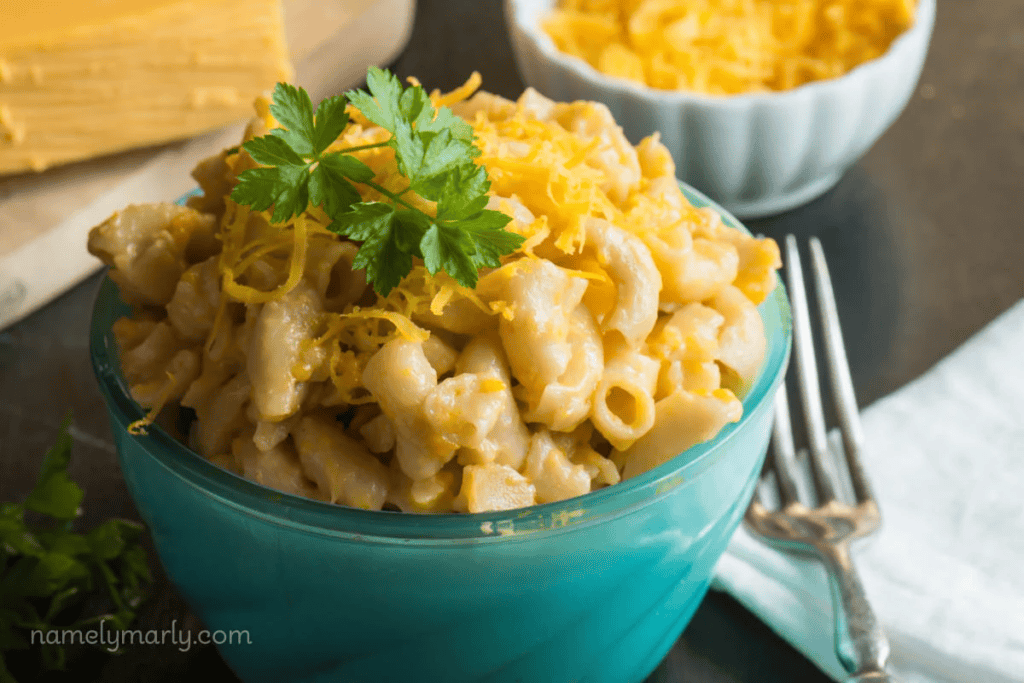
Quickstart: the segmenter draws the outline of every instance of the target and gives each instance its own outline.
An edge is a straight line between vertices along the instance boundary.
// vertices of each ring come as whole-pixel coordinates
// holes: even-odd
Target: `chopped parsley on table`
[[[73,522],[79,515],[84,492],[68,475],[72,443],[68,420],[63,424],[56,442],[43,459],[38,479],[23,503],[0,502],[0,683],[14,683],[15,677],[7,665],[16,651],[37,650],[39,659],[30,666],[41,671],[65,669],[68,652],[61,643],[84,643],[79,637],[103,623],[106,630],[125,630],[132,622],[152,580],[140,538],[144,527],[137,522],[113,518],[83,534],[72,530]],[[76,632],[73,638],[56,638],[49,634],[53,631]],[[98,604],[110,609],[99,614],[89,608]]]

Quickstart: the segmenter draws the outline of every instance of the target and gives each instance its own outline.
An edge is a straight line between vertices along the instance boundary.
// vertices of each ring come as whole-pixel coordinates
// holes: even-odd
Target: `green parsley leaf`
[[[273,94],[270,112],[283,128],[278,128],[271,132],[290,146],[299,155],[308,156],[314,154],[314,117],[311,99],[305,90],[286,83],[278,83]]]
[[[110,519],[89,532],[84,538],[88,546],[97,558],[108,560],[115,559],[139,539],[143,530],[142,525],[129,520],[117,519]]]
[[[92,577],[89,568],[74,556],[52,550],[37,558],[24,558],[16,563],[10,572],[12,577],[20,578],[19,591],[20,595],[30,597],[46,597],[65,588],[71,581],[87,581]]]
[[[360,91],[352,91],[346,94],[347,99],[370,121],[387,130],[393,132],[396,124],[396,117],[399,113],[398,106],[402,91],[402,87],[397,77],[385,70],[375,67],[369,67],[367,77],[367,87],[370,94]]]
[[[272,221],[281,222],[304,211],[308,205],[309,189],[309,176],[306,166],[285,165],[249,169],[239,175],[239,182],[234,189],[231,196],[234,201],[260,211],[274,206]]]
[[[365,241],[370,239],[377,233],[390,230],[390,223],[395,211],[393,206],[385,203],[377,202],[353,204],[348,212],[335,217],[331,229],[336,233],[347,236],[358,241]]]
[[[386,296],[412,268],[412,255],[399,247],[399,232],[403,225],[394,220],[392,215],[392,219],[387,221],[383,230],[369,235],[360,248],[353,262],[354,268],[362,268],[366,270],[367,279],[373,281],[375,288],[381,295]]]
[[[421,249],[424,235],[429,229],[432,223],[429,215],[417,210],[396,211],[395,219],[400,224],[397,237],[399,247],[413,256],[423,258],[424,254]]]
[[[346,177],[346,171],[351,165],[343,160],[350,159],[358,162],[354,157],[332,154],[323,158],[312,173],[309,183],[309,198],[311,203],[316,206],[322,206],[327,215],[334,216],[345,211],[354,204],[361,201],[359,192]]]
[[[246,142],[243,147],[257,163],[267,166],[305,166],[306,162],[290,147],[288,142],[280,137],[270,136],[266,136]]]
[[[91,547],[85,536],[60,528],[53,530],[37,531],[37,537],[49,552],[53,552],[73,556],[92,552]]]
[[[503,228],[512,218],[498,211],[484,210],[475,216],[459,222],[459,227],[468,234],[473,243],[475,248],[472,254],[474,263],[480,268],[488,267],[492,268],[501,266],[500,256],[509,253],[523,243],[524,237],[508,231]]]
[[[402,92],[398,100],[398,109],[403,119],[412,123],[414,126],[421,122],[429,121],[433,111],[429,97],[421,86],[413,86]]]
[[[121,628],[130,625],[152,579],[139,538],[142,532],[141,524],[126,520],[109,520],[84,535],[71,531],[71,523],[79,513],[83,492],[68,476],[72,442],[69,432],[70,420],[66,420],[53,447],[44,456],[36,484],[23,504],[8,502],[0,504],[0,606],[0,683],[13,683],[15,679],[4,659],[7,652],[28,649],[30,630],[80,629],[97,625],[101,619]],[[67,656],[61,645],[45,645],[32,654],[31,664],[42,671],[64,668]],[[115,614],[95,614],[97,604],[104,608],[104,602],[113,607]],[[25,521],[25,510],[33,512],[41,520],[30,524]]]
[[[500,266],[500,257],[515,250],[524,238],[503,229],[510,219],[499,212],[487,210],[489,183],[485,169],[474,161],[481,151],[474,145],[473,128],[447,108],[435,108],[421,86],[403,87],[398,78],[386,70],[372,67],[367,72],[367,91],[358,90],[323,100],[314,111],[309,95],[301,88],[278,83],[270,110],[281,126],[242,146],[261,167],[242,171],[231,199],[261,212],[273,206],[272,221],[284,222],[306,210],[309,205],[321,207],[333,221],[328,229],[361,243],[353,266],[365,269],[367,279],[378,293],[386,295],[411,271],[413,258],[422,258],[431,274],[444,270],[463,286],[474,286],[479,268]],[[389,140],[326,153],[349,124],[346,101],[359,109],[366,118],[391,134]],[[409,182],[403,191],[394,192],[375,183],[374,172],[351,152],[385,145],[394,151],[399,173]],[[436,216],[428,215],[406,196],[412,193],[437,204]],[[384,196],[379,202],[361,202],[360,183]]]
[[[305,211],[312,201],[318,206],[326,202],[333,209],[342,210],[360,197],[351,184],[334,189],[340,179],[329,179],[330,168],[321,169],[323,151],[332,144],[348,123],[344,97],[327,98],[317,108],[315,117],[309,95],[305,90],[283,83],[277,83],[270,111],[283,127],[275,128],[267,135],[246,142],[242,147],[261,167],[242,171],[231,196],[234,201],[260,211],[273,207],[272,221],[282,223]]]
[[[442,220],[457,220],[467,218],[476,214],[486,208],[489,198],[486,194],[489,184],[485,168],[474,164],[466,164],[445,178],[439,189],[430,193],[436,196],[437,206],[437,219]]]
[[[421,245],[427,270],[435,275],[438,270],[445,270],[463,286],[475,287],[478,277],[477,271],[481,268],[501,266],[500,256],[513,250],[521,244],[523,237],[503,229],[511,218],[501,212],[484,210],[469,218],[450,223],[442,221],[436,222],[425,235]]]
[[[346,111],[346,99],[342,96],[333,96],[323,100],[318,106],[315,115],[314,133],[312,140],[314,147],[314,154],[321,155],[330,145],[334,143],[348,125],[349,117]]]
[[[454,138],[468,142],[472,142],[474,136],[472,126],[467,122],[454,114],[450,109],[443,107],[437,111],[436,117],[431,120],[422,121],[418,120],[416,126],[418,131],[422,133],[429,132],[439,132],[446,129]],[[479,150],[475,148],[474,157],[479,155]]]
[[[351,211],[336,218],[330,229],[363,243],[353,262],[353,267],[366,269],[367,279],[373,281],[378,292],[385,297],[411,269],[413,256],[422,257],[420,245],[424,235],[430,227],[430,220],[427,215],[415,210],[395,211],[393,206],[380,202],[354,204]]]
[[[472,144],[472,128],[446,108],[435,111],[422,87],[415,86],[403,91],[397,78],[385,71],[371,69],[367,82],[370,94],[357,91],[348,94],[348,98],[372,121],[393,134],[390,144],[394,148],[400,172],[410,180],[410,189],[430,199],[435,199],[422,192],[433,178],[458,168],[480,153]]]
[[[309,204],[309,175],[304,168],[291,166],[287,167],[278,167],[279,193],[275,199],[272,221],[280,223],[305,211]]]
[[[375,178],[375,173],[371,168],[354,156],[334,153],[325,156],[321,161],[321,165],[327,164],[337,176],[343,176],[360,183],[367,183]]]
[[[407,124],[401,123],[392,130],[393,136],[389,143],[395,151],[399,171],[411,181],[415,182],[416,172],[422,164],[425,151],[425,143],[421,136],[416,135],[411,127]]]
[[[475,285],[477,278],[477,270],[470,253],[473,246],[467,234],[460,229],[434,223],[423,237],[422,248],[424,255],[424,263],[430,273],[435,274],[442,270],[448,273],[459,283],[470,282]]]
[[[45,551],[36,536],[27,527],[24,522],[22,507],[12,504],[5,504],[0,513],[0,548],[7,547],[13,550],[13,553],[28,556],[38,557]]]
[[[70,461],[72,441],[68,431],[71,422],[66,419],[56,443],[46,452],[37,482],[25,502],[26,509],[53,517],[59,520],[70,520],[77,516],[84,493],[68,476],[67,468]]]
[[[420,136],[426,143],[422,158],[418,165],[408,177],[412,183],[414,190],[423,187],[424,182],[464,167],[468,158],[472,158],[474,147],[469,143],[452,137],[448,131],[443,131],[435,134],[430,133]]]

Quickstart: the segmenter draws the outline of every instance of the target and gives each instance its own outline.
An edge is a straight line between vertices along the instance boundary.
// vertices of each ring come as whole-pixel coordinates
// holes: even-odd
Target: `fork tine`
[[[795,236],[791,234],[786,236],[786,270],[791,302],[794,331],[794,346],[797,375],[803,410],[807,428],[812,469],[820,505],[836,499],[836,489],[830,476],[831,472],[827,440],[810,319],[799,253]]]
[[[774,418],[772,442],[772,460],[777,481],[782,508],[790,504],[799,501],[799,491],[797,487],[795,474],[797,467],[788,399],[785,386],[777,391],[774,402]]]
[[[843,438],[846,460],[856,501],[862,503],[872,499],[872,493],[860,461],[861,452],[864,440],[859,415],[828,268],[820,241],[815,237],[811,237],[810,244],[817,296],[819,304],[829,374],[835,398],[837,413]]]

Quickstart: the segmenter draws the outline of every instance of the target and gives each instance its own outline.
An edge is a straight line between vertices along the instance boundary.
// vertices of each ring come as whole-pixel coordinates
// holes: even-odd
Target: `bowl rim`
[[[539,27],[523,20],[522,0],[504,0],[506,23],[511,31],[517,30],[550,62],[568,69],[592,86],[609,90],[618,95],[634,97],[674,106],[689,105],[716,106],[728,109],[741,108],[764,102],[781,103],[800,100],[822,94],[828,94],[845,87],[853,80],[864,80],[873,73],[886,67],[895,56],[905,50],[904,46],[921,37],[926,47],[933,30],[937,0],[918,0],[914,24],[894,39],[884,54],[859,65],[837,77],[809,82],[791,89],[764,93],[744,93],[732,95],[716,95],[687,91],[655,89],[627,78],[612,76],[599,71],[583,59],[563,52],[556,47],[550,36]],[[553,6],[557,0],[540,0]],[[517,40],[513,39],[513,48],[517,52]]]
[[[121,371],[111,326],[114,319],[128,311],[109,276],[105,276],[97,294],[90,326],[90,353],[95,375],[108,410],[121,466],[126,475],[131,466],[124,441],[133,441],[164,468],[191,487],[240,512],[278,525],[291,526],[307,533],[387,544],[445,544],[453,541],[502,542],[543,533],[559,533],[568,528],[610,519],[654,503],[677,487],[686,485],[728,452],[728,446],[759,411],[765,409],[784,380],[792,343],[792,317],[782,280],[778,277],[776,287],[758,307],[763,319],[768,301],[773,300],[779,316],[779,334],[768,338],[762,367],[743,400],[743,414],[739,421],[726,425],[713,440],[692,447],[659,466],[620,483],[570,499],[505,511],[478,513],[425,514],[358,509],[296,496],[265,487],[210,462],[154,423],[143,437],[128,434],[127,426],[147,414],[130,396]],[[682,182],[678,183],[693,206],[714,208],[726,224],[750,233],[733,215],[698,191]]]

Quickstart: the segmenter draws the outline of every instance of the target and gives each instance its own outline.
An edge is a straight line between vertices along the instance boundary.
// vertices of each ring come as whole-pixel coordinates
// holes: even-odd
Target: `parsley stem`
[[[399,204],[411,210],[423,213],[420,209],[418,209],[401,198],[401,195],[409,191],[408,187],[400,193],[396,194],[379,185],[372,181],[367,181],[363,183],[381,194],[387,197],[397,204]]]
[[[370,144],[340,149],[335,151],[340,154],[345,154],[360,151],[388,146],[388,140],[383,142]]]

